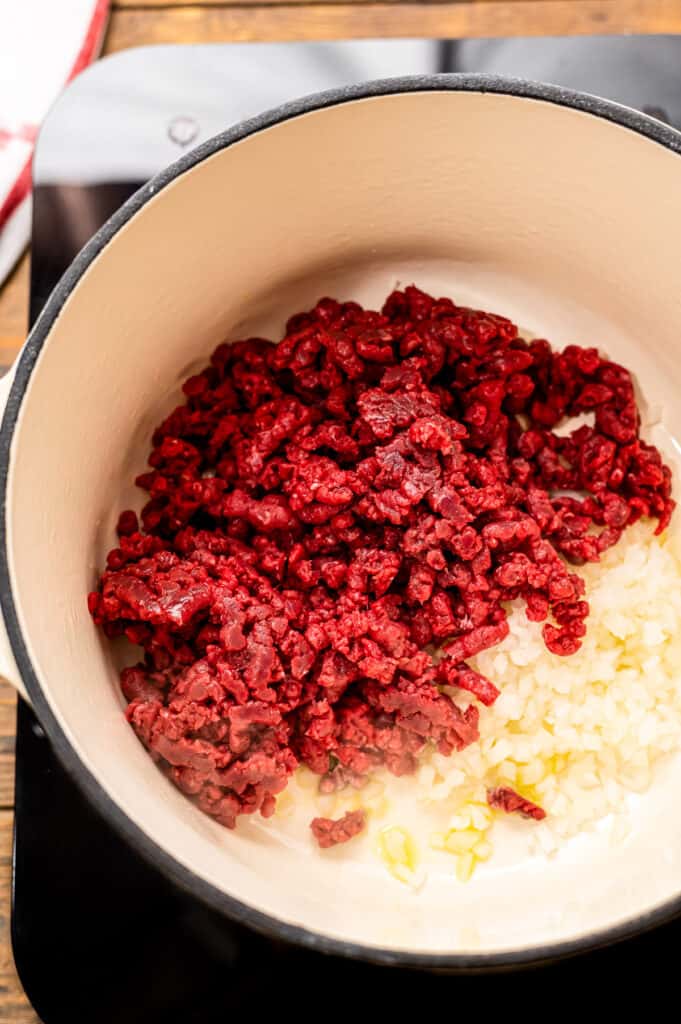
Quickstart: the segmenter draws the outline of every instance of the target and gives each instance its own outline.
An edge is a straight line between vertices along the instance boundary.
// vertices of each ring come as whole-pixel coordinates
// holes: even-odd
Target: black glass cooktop
[[[31,710],[21,701],[18,710],[12,937],[16,964],[28,995],[45,1024],[175,1024],[223,1024],[234,1012],[280,1013],[329,1017],[373,1011],[382,1015],[482,1013],[502,1006],[520,1008],[556,996],[580,1001],[596,984],[610,993],[672,985],[681,926],[670,926],[618,947],[549,967],[489,977],[445,976],[371,967],[299,950],[256,935],[231,923],[176,889],[125,845],[88,805],[57,762]],[[536,40],[459,43],[416,40],[322,44],[253,44],[201,47],[162,47],[128,52],[96,65],[76,81],[52,110],[40,136],[34,168],[31,317],[34,321],[60,274],[91,234],[143,181],[186,149],[242,118],[307,92],[372,78],[421,72],[485,70],[534,77],[602,93],[681,124],[681,39]]]

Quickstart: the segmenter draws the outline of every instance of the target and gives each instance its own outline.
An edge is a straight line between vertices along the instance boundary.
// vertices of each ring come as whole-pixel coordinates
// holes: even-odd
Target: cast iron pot
[[[635,369],[643,392],[671,434],[681,437],[681,297],[677,252],[681,231],[681,135],[648,117],[602,100],[547,86],[480,76],[440,76],[378,82],[303,99],[228,130],[187,155],[141,189],[91,240],[56,287],[3,388],[6,404],[0,438],[0,597],[4,622],[1,671],[31,702],[60,757],[101,813],[146,857],[197,897],[254,928],[317,949],[389,964],[457,969],[507,966],[545,959],[607,943],[668,919],[681,908],[680,760],[668,765],[633,811],[633,831],[627,842],[613,847],[600,832],[584,837],[554,859],[503,857],[464,886],[437,872],[417,894],[395,882],[378,861],[289,841],[249,820],[230,833],[204,816],[160,774],[124,720],[114,655],[88,617],[86,599],[114,537],[116,511],[141,500],[130,481],[144,467],[151,429],[178,398],[180,383],[221,341],[255,334],[276,337],[288,316],[325,294],[378,304],[396,284],[413,282],[464,303],[506,313],[532,335],[546,335],[556,344],[591,343]]]

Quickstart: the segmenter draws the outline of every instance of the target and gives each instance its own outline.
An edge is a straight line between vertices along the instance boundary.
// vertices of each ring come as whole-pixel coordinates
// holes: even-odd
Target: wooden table
[[[342,38],[405,37],[462,38],[471,37],[639,33],[681,33],[681,0],[423,0],[267,0],[200,0],[115,0],[105,44],[105,53],[152,43],[313,40]],[[35,1024],[39,1020],[30,1007],[14,970],[9,931],[15,701],[10,687],[0,681],[0,1024]],[[9,365],[24,340],[27,320],[29,256],[24,257],[0,293],[0,365]]]

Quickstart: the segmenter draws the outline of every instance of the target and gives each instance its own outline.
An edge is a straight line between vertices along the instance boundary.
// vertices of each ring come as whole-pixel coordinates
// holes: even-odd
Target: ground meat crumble
[[[328,848],[348,841],[358,834],[364,829],[366,816],[363,810],[348,811],[344,816],[336,820],[322,817],[314,818],[310,824],[312,832],[320,848]]]
[[[231,828],[241,813],[273,814],[276,798],[299,763],[319,774],[322,792],[361,782],[380,764],[397,775],[411,774],[426,743],[449,755],[477,739],[478,704],[492,705],[504,680],[490,681],[469,667],[466,660],[508,635],[505,603],[521,597],[529,620],[542,621],[545,644],[554,654],[569,655],[579,648],[588,612],[582,579],[567,567],[593,561],[642,515],[656,517],[661,532],[672,513],[671,476],[658,451],[641,439],[631,374],[593,349],[570,346],[556,353],[545,340],[524,341],[507,318],[456,306],[411,287],[391,294],[380,313],[328,299],[290,320],[280,344],[254,339],[218,346],[207,369],[184,383],[185,401],[155,430],[149,470],[136,481],[150,496],[140,518],[126,510],[118,521],[119,547],[112,550],[88,608],[108,637],[123,635],[143,649],[143,660],[120,673],[128,720],[161,768],[204,811]],[[363,815],[335,822],[316,818],[312,830],[322,846],[346,840],[363,827]],[[592,411],[594,422],[561,437],[553,430],[562,420]],[[497,789],[489,801],[508,810],[509,797]]]
[[[501,810],[507,813],[518,813],[524,817],[540,821],[546,817],[546,812],[539,806],[530,800],[523,797],[510,787],[498,787],[487,791],[487,802],[493,808]]]

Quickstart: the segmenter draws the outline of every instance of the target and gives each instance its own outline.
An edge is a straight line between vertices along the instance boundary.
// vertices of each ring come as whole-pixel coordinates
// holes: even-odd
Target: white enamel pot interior
[[[163,870],[216,908],[253,926],[318,948],[390,963],[461,968],[531,961],[612,940],[664,919],[681,908],[681,761],[669,764],[634,810],[634,833],[617,849],[595,834],[570,844],[553,860],[525,857],[479,871],[467,886],[436,870],[418,893],[396,883],[376,858],[346,848],[320,853],[310,841],[291,842],[246,820],[229,832],[204,816],[160,774],[126,723],[112,655],[87,614],[86,599],[113,538],[117,510],[142,500],[130,481],[145,466],[151,428],[179,396],[179,384],[223,340],[256,334],[277,337],[287,316],[326,295],[378,304],[397,283],[415,283],[460,302],[501,312],[560,346],[572,342],[593,344],[635,369],[645,395],[663,407],[669,431],[681,438],[681,293],[677,250],[681,231],[681,136],[657,122],[608,103],[546,87],[476,76],[383,82],[302,101],[229,131],[183,159],[138,193],[87,246],[49,300],[17,363],[2,427],[2,603],[6,633],[2,671],[27,693],[59,754],[106,817]]]

